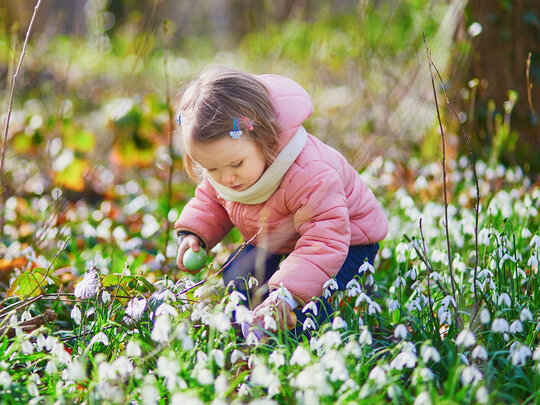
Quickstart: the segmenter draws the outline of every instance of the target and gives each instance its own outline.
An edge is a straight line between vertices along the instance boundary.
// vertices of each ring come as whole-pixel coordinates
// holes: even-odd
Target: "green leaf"
[[[20,298],[36,297],[42,293],[41,287],[48,284],[46,279],[49,278],[54,281],[54,276],[47,274],[47,270],[43,268],[34,268],[26,271],[19,275],[15,280],[8,291],[7,297],[17,296]],[[58,283],[57,279],[54,283]]]

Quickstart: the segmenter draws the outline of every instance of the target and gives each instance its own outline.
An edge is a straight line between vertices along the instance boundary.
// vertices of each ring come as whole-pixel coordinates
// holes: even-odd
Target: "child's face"
[[[222,185],[237,191],[242,191],[247,189],[255,183],[262,175],[266,167],[264,154],[258,146],[249,137],[244,134],[238,139],[233,139],[227,136],[211,143],[202,143],[193,141],[190,136],[186,136],[184,141],[187,152],[195,162],[204,168],[213,179]]]

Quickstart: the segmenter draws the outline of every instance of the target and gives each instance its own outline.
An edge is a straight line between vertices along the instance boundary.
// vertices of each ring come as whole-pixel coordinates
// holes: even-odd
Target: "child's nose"
[[[235,181],[236,177],[235,173],[233,172],[227,172],[222,174],[222,183],[227,184],[231,184]]]

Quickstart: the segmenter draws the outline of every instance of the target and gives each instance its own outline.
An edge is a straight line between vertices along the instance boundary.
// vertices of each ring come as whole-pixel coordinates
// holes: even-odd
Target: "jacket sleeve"
[[[268,285],[271,290],[279,288],[282,283],[300,304],[304,305],[315,297],[321,296],[323,292],[323,285],[328,279],[338,273],[347,256],[351,238],[350,225],[345,192],[342,181],[334,169],[322,162],[313,162],[306,166],[297,174],[293,177],[287,186],[286,199],[285,203],[293,215],[296,229],[300,236],[293,251],[281,264],[280,268],[270,279]]]
[[[234,226],[231,221],[226,210],[218,200],[215,189],[209,184],[206,179],[195,189],[195,196],[186,204],[174,226],[176,232],[181,231],[187,231],[195,234],[200,237],[208,249],[210,249],[223,239],[226,235]]]

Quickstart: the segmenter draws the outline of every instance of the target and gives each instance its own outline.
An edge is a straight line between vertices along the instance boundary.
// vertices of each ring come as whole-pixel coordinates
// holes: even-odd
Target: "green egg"
[[[195,271],[200,269],[205,266],[207,258],[207,254],[205,250],[201,249],[196,252],[189,248],[185,252],[183,258],[183,264],[186,269],[191,271]]]

